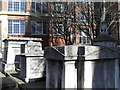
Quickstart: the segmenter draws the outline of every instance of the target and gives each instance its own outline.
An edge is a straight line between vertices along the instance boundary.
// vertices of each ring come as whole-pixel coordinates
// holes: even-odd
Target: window
[[[23,0],[8,0],[8,11],[23,12],[25,12],[25,1]]]
[[[25,32],[25,21],[21,20],[8,20],[8,34],[24,34]]]
[[[31,21],[32,29],[31,30],[31,34],[39,35],[43,34],[47,34],[46,29],[46,22],[43,22]]]
[[[52,5],[53,12],[55,12],[60,13],[64,11],[65,5],[64,3],[60,2],[54,2]]]
[[[64,30],[64,27],[62,22],[54,22],[53,25],[53,34],[63,34]]]
[[[79,24],[81,22],[87,22],[86,16],[84,14],[80,13],[78,13],[78,20]]]
[[[81,44],[88,44],[89,43],[88,40],[87,32],[88,34],[88,29],[83,29],[81,30],[80,31],[80,40]]]
[[[42,13],[46,13],[47,7],[47,3],[45,2],[36,2],[38,1],[34,2],[36,1],[34,0],[31,2],[31,12],[33,13],[37,12]]]
[[[77,2],[77,6],[80,8],[87,8],[87,3],[83,1],[84,2]]]

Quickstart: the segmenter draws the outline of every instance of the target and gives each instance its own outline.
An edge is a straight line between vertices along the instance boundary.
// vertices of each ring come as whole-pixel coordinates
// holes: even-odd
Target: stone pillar
[[[82,88],[92,88],[90,89],[94,88],[98,89],[99,88],[119,88],[119,65],[118,60],[119,62],[118,58],[119,54],[118,53],[118,49],[119,48],[115,47],[110,48],[112,47],[98,46],[85,46],[85,58],[83,62],[82,61],[80,62],[81,64],[79,67],[78,69],[79,71],[78,70],[79,75],[78,79],[80,80],[78,80],[79,86],[77,87]],[[80,71],[80,69],[79,68],[81,68],[81,73]]]
[[[89,58],[89,60],[87,61],[85,61],[85,65],[84,68],[85,66],[84,75],[85,79],[84,84],[84,88],[120,88],[118,87],[119,85],[119,70],[118,53],[118,49],[116,48],[117,44],[116,40],[111,37],[111,36],[106,33],[101,33],[98,37],[93,40],[93,45],[97,45],[100,48],[98,52],[94,52],[97,53],[98,53],[98,58],[94,59],[94,60]]]
[[[21,46],[21,54],[19,55],[20,57],[20,78],[26,81],[27,82],[33,82],[41,78],[45,77],[45,58],[43,57],[44,51],[43,52],[41,42],[36,42],[29,40],[31,41],[29,41],[24,45],[23,43]]]
[[[49,48],[51,47],[45,49],[46,66],[46,88],[76,88],[78,87],[77,78],[78,73],[76,72],[78,71],[77,68],[78,68],[77,65],[79,64],[78,61],[78,55],[80,58],[83,54],[83,52],[82,52],[84,48],[82,47],[77,46],[79,45],[72,45],[74,46],[69,46],[57,47],[53,47]],[[81,52],[81,53],[79,56],[78,53],[78,47]]]
[[[32,82],[36,81],[41,78],[45,77],[45,58],[44,60],[42,53],[41,55],[39,54],[22,54],[20,55],[21,59],[20,62],[21,66],[20,71],[20,78],[26,82],[29,83],[27,82]]]

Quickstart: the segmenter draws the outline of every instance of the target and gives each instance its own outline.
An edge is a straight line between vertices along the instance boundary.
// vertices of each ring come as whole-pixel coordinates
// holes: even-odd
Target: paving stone
[[[2,77],[1,80],[2,78],[2,82],[0,84],[2,84],[2,88],[3,90],[7,88],[16,88],[17,86],[17,84],[12,78],[8,77]]]
[[[1,90],[1,86],[2,88],[2,90],[36,90],[45,89],[45,83],[46,85],[45,80],[46,79],[42,79],[36,82],[28,83],[26,83],[19,78],[19,73],[18,73],[14,71],[10,71],[6,73],[9,75],[6,75],[10,77],[5,77],[5,75],[4,74],[0,72],[0,78],[1,76],[0,81],[0,90]]]

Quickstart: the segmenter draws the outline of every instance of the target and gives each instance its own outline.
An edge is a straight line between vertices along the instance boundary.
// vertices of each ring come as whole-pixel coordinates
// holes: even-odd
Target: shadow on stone
[[[20,90],[38,90],[43,89],[44,90],[45,88],[45,84],[46,84],[45,80],[41,80],[36,82],[30,83],[20,84],[19,86]]]
[[[1,78],[2,80],[2,90],[10,90],[8,89],[14,90],[14,88],[17,88],[17,84],[12,78],[8,77],[3,77]]]

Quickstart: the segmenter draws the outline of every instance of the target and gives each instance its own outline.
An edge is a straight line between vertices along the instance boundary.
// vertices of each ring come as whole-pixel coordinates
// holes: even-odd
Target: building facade
[[[48,46],[47,41],[48,43],[47,39],[48,35],[48,26],[47,24],[49,21],[47,12],[45,10],[47,9],[44,9],[41,3],[34,2],[36,1],[31,2],[28,0],[2,0],[0,1],[1,5],[0,3],[1,8],[0,15],[0,28],[1,26],[0,31],[1,41],[6,38],[9,37],[37,37],[39,38],[40,37],[47,42],[43,42],[43,46]],[[2,45],[1,43],[1,47],[2,49]]]
[[[0,28],[1,26],[0,30],[1,38],[0,36],[1,42],[4,38],[11,37],[41,37],[43,40],[43,47],[48,46],[65,45],[64,37],[61,37],[61,36],[65,29],[65,25],[68,26],[68,22],[73,23],[73,21],[71,18],[67,18],[68,17],[66,16],[70,14],[71,15],[74,17],[75,12],[72,12],[76,10],[75,9],[68,12],[66,12],[66,6],[70,9],[70,5],[73,5],[73,3],[68,3],[66,2],[62,3],[56,2],[58,3],[39,2],[32,0],[34,1],[24,0],[1,0],[0,3]],[[80,19],[84,19],[86,18],[81,15],[79,18]],[[66,24],[64,22],[63,16],[66,17]],[[1,47],[2,49],[2,45],[1,43]],[[69,30],[70,31],[73,29]],[[77,40],[76,42],[78,42]]]
[[[92,9],[96,8],[95,7],[91,9],[87,7],[91,5],[91,4],[79,2],[39,2],[35,0],[0,0],[0,42],[2,42],[2,40],[8,37],[30,37],[34,38],[35,37],[42,38],[43,40],[42,44],[43,48],[47,46],[62,46],[68,44],[80,44],[78,43],[85,44],[90,44],[92,39],[94,38],[94,32],[95,28],[93,27],[94,21],[91,17],[92,16],[96,17],[95,16],[93,13]],[[3,44],[1,43],[0,47],[2,51]],[[85,16],[88,15],[90,16]]]

